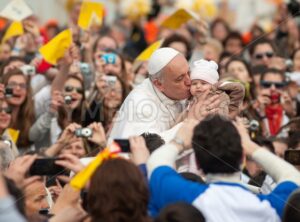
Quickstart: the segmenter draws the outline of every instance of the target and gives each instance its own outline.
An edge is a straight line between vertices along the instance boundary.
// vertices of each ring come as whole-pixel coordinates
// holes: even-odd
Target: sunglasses
[[[12,111],[11,107],[3,107],[5,108],[1,107],[0,108],[0,113],[4,111],[6,114],[11,114],[12,112]]]
[[[64,91],[67,92],[73,92],[75,89],[77,93],[82,94],[83,93],[83,89],[79,87],[67,86],[65,86]]]
[[[259,53],[255,55],[255,57],[258,61],[259,60],[263,59],[263,57],[271,58],[275,55],[274,54],[273,52],[267,52],[263,53]]]
[[[274,88],[280,89],[284,88],[286,85],[286,83],[284,82],[276,82],[266,81],[262,80],[260,83],[260,85],[264,88],[269,88],[273,85],[276,87]]]

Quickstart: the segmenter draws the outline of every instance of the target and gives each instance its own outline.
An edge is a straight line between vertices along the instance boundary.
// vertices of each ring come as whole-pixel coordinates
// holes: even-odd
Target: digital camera
[[[6,98],[10,98],[13,97],[13,89],[11,88],[7,88],[9,87],[5,88],[5,96]]]
[[[69,105],[69,103],[70,105],[72,101],[72,97],[69,95],[68,95],[64,97],[64,100],[65,104]]]
[[[24,65],[20,67],[20,68],[24,75],[31,76],[35,75],[36,71],[35,67],[30,65]]]
[[[91,69],[89,64],[87,63],[80,63],[79,65],[80,71],[83,75],[87,75],[91,74]]]
[[[80,128],[75,130],[75,135],[78,137],[82,137],[87,138],[91,137],[93,133],[92,129],[88,128]]]
[[[117,80],[117,77],[115,76],[105,76],[105,79],[108,86],[110,87],[114,86]]]
[[[251,120],[249,123],[249,130],[253,132],[254,131],[258,131],[259,129],[259,122],[255,120]]]
[[[116,54],[114,53],[107,53],[101,56],[101,57],[105,62],[105,64],[115,64],[116,62]]]

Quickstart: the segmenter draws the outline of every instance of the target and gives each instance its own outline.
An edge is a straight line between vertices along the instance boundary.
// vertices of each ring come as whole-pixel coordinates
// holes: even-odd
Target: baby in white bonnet
[[[191,84],[190,91],[192,96],[189,100],[189,105],[207,90],[211,90],[209,91],[208,98],[219,93],[221,102],[219,106],[218,113],[221,115],[228,117],[232,119],[238,115],[239,111],[239,106],[242,104],[245,93],[245,90],[243,85],[237,82],[219,81],[218,65],[213,61],[208,61],[203,59],[199,59],[201,60],[194,61],[191,68],[191,75],[190,73]],[[183,120],[186,116],[188,111],[180,116],[179,122]]]
[[[209,97],[219,93],[221,102],[219,106],[219,114],[226,116],[230,118],[235,118],[238,113],[239,106],[242,104],[244,98],[245,92],[244,86],[240,83],[236,82],[223,81],[219,81],[218,65],[213,61],[209,61],[201,59],[194,62],[192,67],[190,76],[191,80],[191,84],[190,91],[194,99],[196,97],[202,94],[207,90],[210,90]]]

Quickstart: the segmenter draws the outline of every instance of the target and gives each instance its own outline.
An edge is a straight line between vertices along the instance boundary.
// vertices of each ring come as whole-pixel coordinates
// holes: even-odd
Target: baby
[[[194,62],[192,67],[190,76],[191,80],[191,85],[190,90],[192,97],[188,100],[190,105],[195,99],[208,90],[210,90],[208,98],[219,93],[221,102],[218,107],[219,109],[218,114],[228,117],[232,119],[236,117],[239,111],[239,107],[243,100],[245,93],[244,87],[241,83],[225,81],[219,81],[219,75],[217,70],[219,66],[213,61],[209,61],[201,59]]]
[[[187,110],[180,114],[179,118],[176,123],[183,121],[187,116],[190,105],[202,94],[209,90],[208,99],[214,95],[219,94],[221,102],[219,105],[218,113],[231,119],[233,119],[238,115],[239,111],[239,107],[243,100],[245,92],[244,86],[241,83],[225,81],[226,82],[219,81],[218,66],[214,61],[209,61],[201,59],[194,62],[191,68],[191,72],[190,76],[191,82],[190,91],[192,95],[188,102],[189,102]],[[186,172],[192,172],[198,174],[199,172],[197,169],[193,152],[191,153],[183,153],[181,157],[177,161],[176,165],[178,171],[183,170]]]

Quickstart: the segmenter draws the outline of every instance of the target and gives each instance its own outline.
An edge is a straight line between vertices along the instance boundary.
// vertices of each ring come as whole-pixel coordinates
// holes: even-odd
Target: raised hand
[[[52,94],[50,106],[49,111],[52,113],[57,113],[59,107],[63,106],[64,103],[64,99],[61,92],[56,90]]]
[[[88,140],[98,145],[102,148],[104,148],[106,145],[106,137],[104,129],[101,123],[98,123],[94,122],[87,127],[91,129],[92,129],[93,132],[92,137],[89,137]]]
[[[150,153],[146,145],[144,138],[141,136],[134,136],[129,138],[130,148],[132,156],[132,160],[136,165],[145,164],[147,161],[150,155]]]

